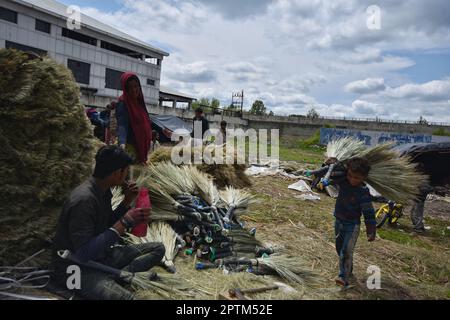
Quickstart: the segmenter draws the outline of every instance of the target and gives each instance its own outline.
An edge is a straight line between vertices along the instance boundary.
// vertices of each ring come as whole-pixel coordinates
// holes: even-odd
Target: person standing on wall
[[[121,81],[123,93],[116,107],[116,115],[118,127],[118,141],[121,148],[125,149],[130,153],[135,156],[137,163],[146,164],[152,140],[152,132],[151,121],[147,111],[139,79],[135,73],[127,72],[121,76]]]

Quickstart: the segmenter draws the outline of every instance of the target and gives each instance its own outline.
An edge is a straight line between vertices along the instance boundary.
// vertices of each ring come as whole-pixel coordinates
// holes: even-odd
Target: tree
[[[209,112],[211,104],[210,100],[208,98],[204,97],[200,98],[200,99],[193,102],[192,103],[192,109],[195,110],[199,108],[202,108],[204,112]]]
[[[270,116],[274,116],[274,112],[272,111],[270,111],[269,114]]]
[[[214,98],[211,101],[211,102],[210,106],[214,109],[216,109],[220,107],[220,101],[218,99]]]
[[[418,119],[418,124],[427,125],[428,125],[428,121],[423,117],[421,115],[419,121]]]
[[[316,108],[312,108],[308,111],[307,116],[307,118],[314,119],[319,118],[320,115],[319,114],[315,109]]]
[[[259,115],[265,115],[267,110],[262,100],[256,100],[253,104],[250,110],[250,114]]]

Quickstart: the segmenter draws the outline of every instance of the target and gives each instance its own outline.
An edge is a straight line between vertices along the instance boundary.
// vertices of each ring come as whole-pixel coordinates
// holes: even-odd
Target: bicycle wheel
[[[391,216],[390,212],[389,211],[389,207],[386,203],[385,205],[383,205],[377,210],[376,214],[377,228],[381,228],[385,223]]]

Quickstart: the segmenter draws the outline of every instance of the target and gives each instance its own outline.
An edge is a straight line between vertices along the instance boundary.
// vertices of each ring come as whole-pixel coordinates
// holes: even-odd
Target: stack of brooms
[[[152,221],[148,230],[147,237],[141,238],[130,236],[126,240],[132,243],[159,241],[165,245],[166,250],[165,265],[171,267],[176,254],[181,248],[185,247],[185,254],[196,256],[199,262],[195,264],[197,270],[213,268],[219,268],[232,272],[248,271],[257,274],[276,274],[291,282],[303,285],[314,282],[318,278],[303,261],[300,257],[290,257],[277,248],[272,247],[266,248],[255,236],[256,229],[247,230],[239,217],[243,214],[248,214],[247,207],[256,200],[252,195],[244,191],[229,187],[222,191],[218,190],[211,177],[200,171],[194,166],[176,166],[167,162],[161,162],[145,168],[134,169],[134,175],[139,172],[136,181],[139,187],[146,187],[149,191],[152,204]],[[115,192],[113,203],[119,203],[119,192]]]
[[[60,205],[70,191],[90,174],[93,164],[94,140],[91,127],[85,115],[84,109],[80,101],[80,91],[70,70],[47,57],[38,57],[15,50],[0,49],[0,143],[3,149],[0,155],[0,231],[1,237],[0,264],[14,264],[42,248],[49,236],[53,234]]]

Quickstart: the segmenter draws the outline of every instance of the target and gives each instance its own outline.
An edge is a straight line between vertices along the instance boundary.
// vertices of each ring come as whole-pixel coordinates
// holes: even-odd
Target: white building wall
[[[96,106],[103,107],[108,103],[121,95],[121,91],[105,88],[105,73],[107,68],[123,72],[130,71],[137,73],[141,83],[145,100],[148,105],[157,105],[159,100],[159,90],[161,67],[104,49],[100,48],[100,40],[104,40],[115,44],[114,38],[95,36],[98,40],[97,47],[62,36],[62,27],[65,26],[65,21],[30,8],[23,8],[17,4],[0,1],[0,5],[18,12],[18,24],[0,20],[0,48],[5,48],[7,40],[13,42],[47,51],[49,56],[53,58],[58,62],[67,66],[68,58],[90,64],[90,78],[89,85],[80,84],[80,87],[94,88],[98,90],[94,97],[82,97],[82,101]],[[50,34],[35,30],[35,18],[52,23]],[[155,86],[147,86],[147,78],[155,79]],[[81,32],[91,35],[86,29]]]

